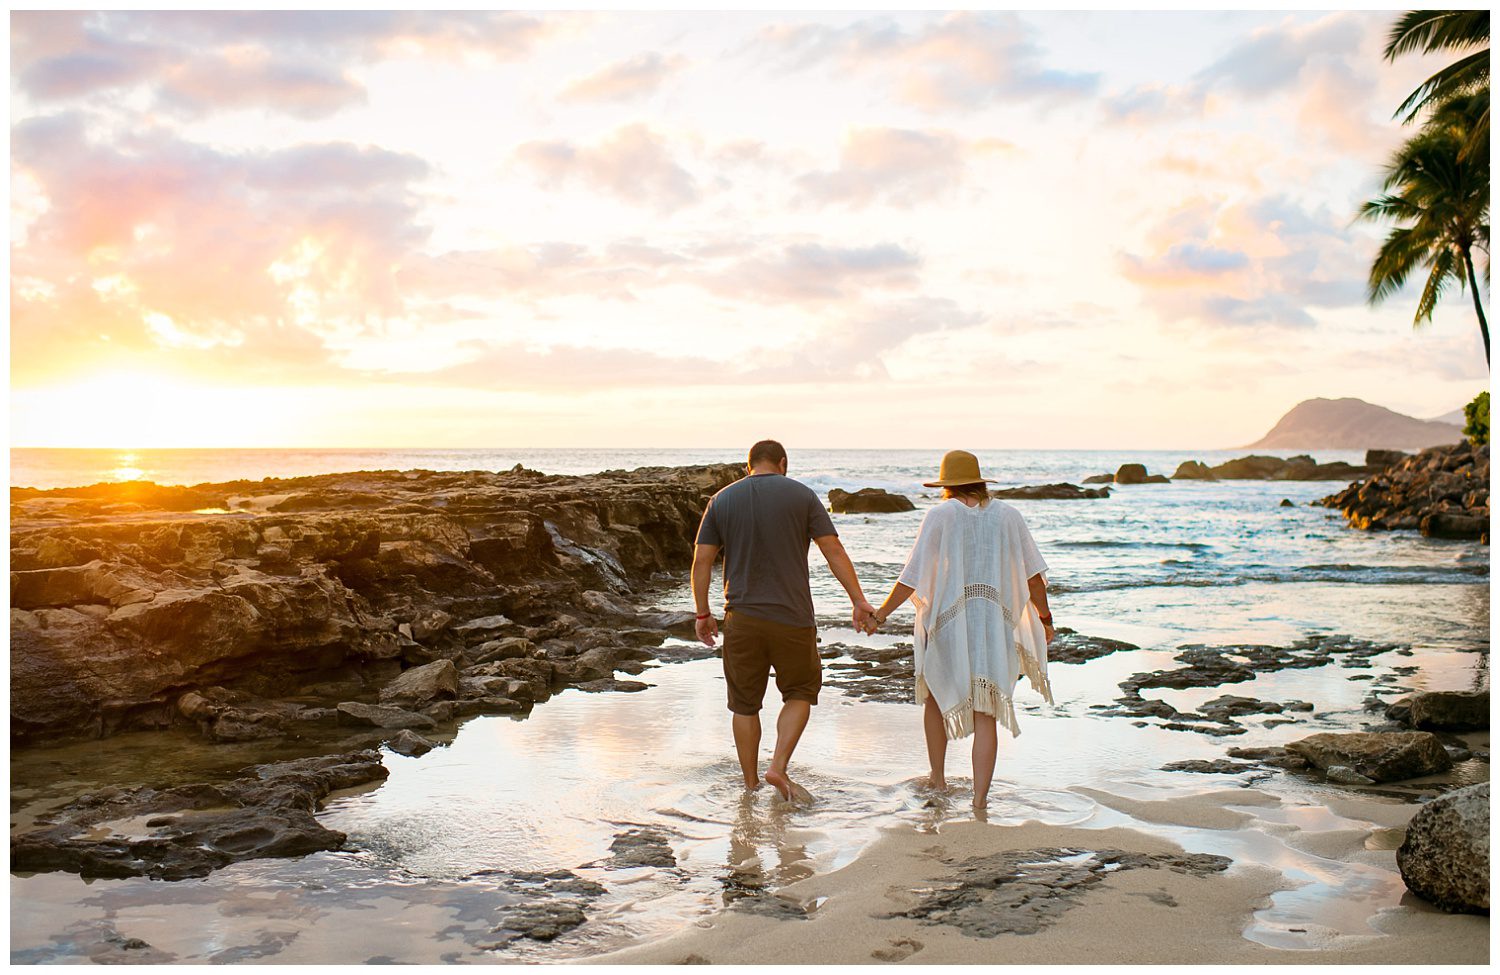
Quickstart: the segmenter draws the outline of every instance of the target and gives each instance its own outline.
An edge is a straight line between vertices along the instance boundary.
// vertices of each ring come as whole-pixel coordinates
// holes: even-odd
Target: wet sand
[[[1409,894],[1364,920],[1357,904],[1341,918],[1336,904],[1323,924],[1277,929],[1275,896],[1295,883],[1274,866],[1236,860],[1223,872],[1194,873],[1165,865],[1104,869],[1094,882],[1080,880],[1095,850],[1157,855],[1203,852],[1196,843],[1117,826],[1094,828],[1028,823],[1007,826],[968,820],[929,831],[905,826],[889,829],[850,866],[783,887],[779,894],[810,911],[799,918],[728,909],[663,940],[591,959],[603,964],[775,964],[984,963],[1027,964],[1484,964],[1488,962],[1488,918],[1445,914]],[[1376,881],[1395,872],[1394,850],[1380,848],[1389,828],[1402,825],[1419,807],[1343,798],[1339,817],[1367,821],[1369,828],[1306,831],[1289,825],[1284,841],[1333,866],[1368,871]],[[1135,802],[1089,790],[1095,797],[1184,832],[1249,830],[1263,816],[1296,811],[1272,794],[1251,789],[1222,791],[1165,802]],[[963,866],[991,862],[1004,851],[1039,851],[1011,859],[1038,863],[1006,874],[1007,883],[986,889],[983,870],[956,898],[950,893],[964,881]],[[912,918],[933,895],[972,905]],[[1053,859],[1060,847],[1083,866],[1058,872]],[[975,930],[975,919],[1016,930]],[[1275,948],[1254,938],[1283,942]]]

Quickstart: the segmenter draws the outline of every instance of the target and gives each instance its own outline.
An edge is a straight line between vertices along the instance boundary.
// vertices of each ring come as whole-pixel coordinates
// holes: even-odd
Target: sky
[[[1414,290],[1369,309],[1364,280],[1383,229],[1352,222],[1404,132],[1391,112],[1440,61],[1381,59],[1391,12],[801,13],[159,12],[11,13],[11,428],[14,447],[258,447],[737,446],[770,436],[796,447],[1209,448],[1248,444],[1303,398],[1355,396],[1422,418],[1448,413],[1486,386],[1488,375],[1469,296],[1451,295],[1428,326],[1413,330]]]

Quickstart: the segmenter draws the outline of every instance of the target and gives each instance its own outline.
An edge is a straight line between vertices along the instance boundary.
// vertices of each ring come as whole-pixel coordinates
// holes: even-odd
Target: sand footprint
[[[906,938],[889,940],[890,947],[873,951],[871,956],[879,961],[890,962],[898,962],[903,961],[924,948],[923,943],[914,939]]]

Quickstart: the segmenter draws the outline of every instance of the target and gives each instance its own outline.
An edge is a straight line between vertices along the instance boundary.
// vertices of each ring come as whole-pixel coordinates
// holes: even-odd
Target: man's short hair
[[[779,442],[772,440],[762,440],[753,445],[749,453],[748,464],[752,467],[761,462],[768,462],[774,464],[779,464],[787,460],[786,451]]]

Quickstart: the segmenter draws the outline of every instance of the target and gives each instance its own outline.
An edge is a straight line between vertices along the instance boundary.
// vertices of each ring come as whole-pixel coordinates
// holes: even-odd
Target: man
[[[714,563],[721,549],[724,553],[725,637],[722,656],[736,749],[747,789],[759,788],[758,755],[761,733],[759,715],[771,670],[783,699],[773,756],[764,778],[786,799],[791,800],[794,787],[786,769],[821,688],[821,669],[808,570],[809,541],[816,542],[831,570],[852,600],[854,628],[863,630],[873,618],[874,609],[863,594],[853,566],[820,499],[811,489],[787,477],[787,455],[781,444],[766,439],[750,448],[747,476],[717,493],[706,508],[696,539],[691,585],[696,608],[696,634],[705,645],[714,647],[719,628],[709,609],[708,589]]]

